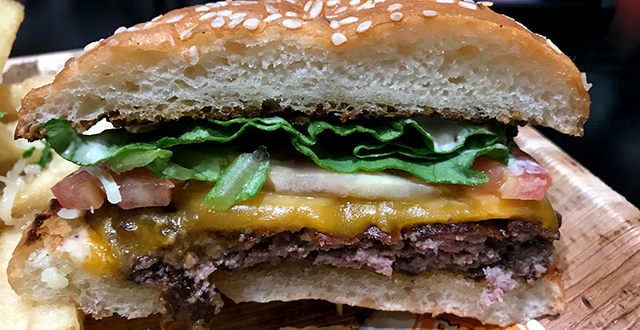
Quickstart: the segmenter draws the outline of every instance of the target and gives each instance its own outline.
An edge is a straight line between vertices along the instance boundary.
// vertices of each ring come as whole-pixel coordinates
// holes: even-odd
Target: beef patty
[[[297,260],[306,264],[310,267],[319,266],[345,267],[354,269],[367,268],[388,276],[395,272],[413,276],[434,269],[459,272],[476,279],[485,278],[485,269],[500,269],[514,277],[531,282],[543,276],[553,259],[553,241],[559,239],[559,234],[544,230],[539,224],[521,221],[498,220],[468,223],[421,225],[395,233],[385,233],[373,226],[357,237],[347,239],[329,235],[306,229],[294,232],[231,233],[203,232],[187,235],[169,246],[160,249],[152,254],[128,256],[123,272],[125,276],[134,283],[159,288],[168,304],[168,317],[165,322],[180,321],[208,323],[221,306],[221,301],[208,277],[216,270],[235,271],[251,267],[271,267],[285,260]]]

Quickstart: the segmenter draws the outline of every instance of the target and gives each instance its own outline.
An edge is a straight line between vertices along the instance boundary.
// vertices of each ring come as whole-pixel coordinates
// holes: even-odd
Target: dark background
[[[546,128],[539,128],[546,135],[601,179],[636,205],[640,206],[640,113],[637,106],[640,101],[640,0],[494,0],[494,10],[512,17],[521,22],[534,31],[550,38],[574,61],[580,70],[588,73],[588,78],[594,85],[590,92],[592,101],[591,116],[585,127],[585,137],[579,138],[567,136]],[[108,36],[117,28],[149,20],[172,9],[204,2],[193,0],[107,0],[97,1],[75,0],[27,0],[25,19],[21,27],[13,49],[12,56],[18,56],[81,48],[89,42]]]

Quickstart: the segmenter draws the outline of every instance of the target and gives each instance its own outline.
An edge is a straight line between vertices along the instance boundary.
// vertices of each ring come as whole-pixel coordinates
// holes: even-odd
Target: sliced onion
[[[301,195],[321,195],[347,197],[354,197],[368,199],[424,199],[438,197],[441,191],[438,186],[422,182],[416,182],[409,177],[396,175],[385,172],[372,172],[338,173],[325,169],[313,164],[291,161],[273,161],[269,175],[269,182],[275,191],[282,194]]]

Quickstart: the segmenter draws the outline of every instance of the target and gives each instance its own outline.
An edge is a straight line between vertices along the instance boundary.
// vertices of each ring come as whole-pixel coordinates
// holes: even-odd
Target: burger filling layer
[[[54,120],[45,125],[46,137],[58,154],[83,167],[51,189],[60,204],[59,217],[82,217],[87,224],[75,237],[85,237],[90,244],[76,244],[71,238],[60,248],[78,257],[88,270],[100,275],[121,276],[138,284],[156,287],[164,294],[172,318],[208,323],[220,304],[209,276],[216,271],[234,272],[256,267],[272,267],[284,261],[296,261],[314,267],[366,268],[385,276],[411,276],[434,270],[448,270],[491,283],[500,278],[500,285],[488,285],[478,303],[484,307],[496,302],[520,279],[531,282],[545,275],[553,261],[552,242],[558,238],[558,223],[555,213],[544,197],[551,181],[545,169],[514,145],[515,128],[498,125],[426,119],[385,118],[343,123],[310,119],[304,124],[291,124],[280,117],[268,118],[188,121],[151,127],[150,131],[134,132],[116,129],[93,136],[79,135],[67,121]],[[73,251],[81,246],[91,251]]]

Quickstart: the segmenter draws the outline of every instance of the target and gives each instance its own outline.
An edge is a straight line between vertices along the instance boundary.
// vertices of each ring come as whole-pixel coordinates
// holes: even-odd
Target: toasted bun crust
[[[327,267],[306,267],[298,263],[286,262],[268,269],[258,268],[231,273],[216,271],[213,275],[212,281],[221,292],[236,302],[248,301],[259,302],[320,299],[332,302],[383,310],[438,314],[449,313],[465,317],[473,317],[483,322],[505,326],[547,315],[558,314],[564,308],[564,296],[559,276],[554,272],[531,285],[519,280],[517,287],[505,295],[504,301],[483,309],[477,306],[486,281],[476,281],[455,273],[444,271],[434,271],[411,277],[399,274],[388,277],[366,269],[359,270]],[[163,302],[156,290],[131,283],[116,275],[112,276],[95,275],[82,266],[77,256],[88,244],[83,233],[84,226],[80,220],[67,220],[50,214],[39,216],[25,232],[13,256],[8,269],[9,280],[14,290],[24,297],[37,301],[73,302],[86,313],[98,318],[109,316],[116,313],[129,318],[145,317],[151,314],[164,312]],[[76,247],[75,252],[69,254],[69,247]]]
[[[585,78],[567,57],[547,39],[531,32],[518,23],[479,4],[455,0],[451,4],[430,0],[288,0],[239,1],[184,8],[127,29],[119,29],[113,36],[87,46],[84,54],[69,61],[52,84],[31,92],[23,101],[16,136],[31,139],[42,138],[38,127],[53,118],[68,119],[80,132],[105,116],[118,126],[178,119],[183,117],[224,119],[237,116],[298,115],[322,116],[332,112],[348,120],[362,113],[378,116],[405,116],[424,114],[454,119],[495,120],[504,123],[525,123],[545,125],[570,134],[581,135],[588,115],[590,102]]]

